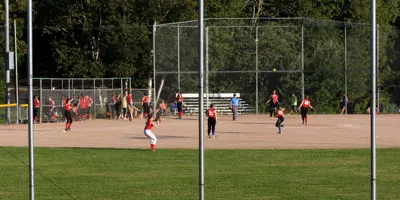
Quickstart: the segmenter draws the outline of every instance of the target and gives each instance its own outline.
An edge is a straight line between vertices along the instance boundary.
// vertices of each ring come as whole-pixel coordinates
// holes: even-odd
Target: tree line
[[[67,0],[63,1],[43,0],[34,2],[33,27],[34,77],[133,77],[133,87],[144,88],[148,86],[148,79],[152,77],[152,51],[153,25],[197,19],[197,2],[192,0],[150,0],[146,1],[132,0]],[[337,1],[293,0],[276,1],[270,0],[205,1],[205,18],[253,18],[245,24],[255,27],[261,23],[263,17],[303,17],[316,20],[309,20],[304,31],[304,61],[306,94],[311,94],[320,112],[334,112],[344,91],[343,51],[344,47],[344,24],[322,21],[327,20],[350,22],[369,23],[369,0],[341,0]],[[255,28],[230,30],[214,28],[209,30],[210,92],[227,92],[238,91],[248,96],[248,101],[255,105],[255,84],[259,85],[260,101],[264,101],[272,89],[277,89],[285,97],[293,93],[299,94],[301,84],[298,73],[260,73],[256,84],[255,74],[218,74],[222,70],[247,70],[254,69],[255,48]],[[395,29],[400,27],[400,0],[389,1],[377,0],[377,21],[380,26],[379,67],[382,102],[400,104],[399,91],[395,86],[400,84],[399,75],[400,69],[400,31]],[[278,28],[272,29],[265,27],[258,30],[259,64],[260,70],[297,70],[301,64],[301,30],[297,28]],[[351,24],[347,29],[348,85],[349,97],[359,112],[368,99],[369,91],[369,26]],[[26,78],[26,8],[25,1],[10,1],[10,19],[17,21],[20,79]],[[183,69],[192,70],[196,62],[196,50],[195,31],[182,29],[182,36],[188,38],[181,41],[181,61]],[[156,61],[167,67],[176,65],[176,60],[169,58],[176,55],[176,51],[160,46],[156,54],[164,53],[165,57],[159,57]],[[187,75],[182,77],[181,82],[183,89],[188,91],[196,88],[196,76]],[[158,42],[168,46],[168,38],[173,42],[174,34],[162,31],[165,37]],[[176,89],[176,75],[170,79],[170,90]],[[4,72],[4,57],[0,57],[0,70]],[[1,18],[4,19],[4,8],[1,4]],[[0,100],[4,102],[4,94],[0,94]],[[3,47],[4,33],[0,37]],[[11,38],[11,50],[13,50],[13,38]],[[0,73],[0,77],[4,80],[4,73]],[[215,22],[216,25],[229,22]],[[279,22],[268,22],[273,25]]]

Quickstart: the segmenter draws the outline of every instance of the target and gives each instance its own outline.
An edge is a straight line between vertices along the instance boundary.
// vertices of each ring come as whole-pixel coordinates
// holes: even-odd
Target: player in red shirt
[[[86,120],[86,116],[87,112],[86,110],[87,108],[87,104],[84,94],[83,96],[83,93],[79,99],[78,105],[79,109],[79,113],[80,115],[82,120]]]
[[[183,98],[182,93],[178,90],[177,89],[176,96],[177,106],[179,119],[183,118],[182,117],[183,109],[182,107],[183,103]]]
[[[128,94],[126,98],[127,98],[128,113],[128,117],[130,121],[133,119],[133,100],[132,95],[129,91]]]
[[[35,122],[38,123],[38,118],[37,120],[39,110],[40,108],[40,102],[37,95],[35,95],[33,101],[33,110],[34,124]]]
[[[276,124],[277,129],[278,127],[278,134],[281,134],[283,129],[283,125],[282,123],[284,120],[284,113],[285,109],[281,107],[279,107],[277,111],[277,119],[278,117]]]
[[[279,106],[279,102],[278,98],[279,98],[277,94],[276,95],[276,90],[273,90],[273,93],[270,98],[267,102],[267,104],[270,103],[270,117],[272,118],[274,113],[275,116],[275,111],[278,106]]]
[[[150,147],[151,151],[155,151],[155,147],[157,140],[156,136],[153,134],[151,130],[153,126],[157,128],[159,124],[159,120],[160,118],[158,117],[155,119],[152,114],[148,114],[148,118],[146,122],[144,130],[144,134],[150,139]]]
[[[300,105],[298,109],[299,110],[301,110],[301,115],[303,123],[304,124],[308,124],[308,120],[307,113],[309,108],[312,109],[314,108],[311,105],[308,94],[303,100]]]
[[[86,94],[85,98],[87,105],[86,114],[88,119],[91,120],[91,108],[93,104],[93,102],[92,98],[87,95]]]
[[[215,105],[211,104],[209,109],[207,110],[206,114],[208,117],[208,137],[210,138],[212,138],[210,137],[215,138],[215,129],[217,121],[217,114],[214,108],[214,106]],[[212,129],[212,135],[211,137],[210,133]]]
[[[71,130],[70,128],[73,121],[72,118],[72,114],[73,110],[71,104],[72,100],[71,100],[68,98],[66,98],[64,104],[65,102],[64,107],[65,111],[64,115],[66,119],[66,126],[64,132],[70,131]]]
[[[144,96],[142,99],[141,104],[143,109],[143,113],[147,119],[148,117],[149,119],[150,109],[149,104],[148,93],[146,92],[145,91]]]

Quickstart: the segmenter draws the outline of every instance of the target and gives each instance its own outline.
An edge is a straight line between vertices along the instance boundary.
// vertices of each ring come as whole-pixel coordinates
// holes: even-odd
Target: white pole
[[[177,35],[177,57],[178,73],[178,89],[180,92],[181,87],[180,89],[180,84],[181,80],[179,79],[181,79],[180,74],[180,29],[179,25],[181,24],[178,24],[177,30],[178,28]]]
[[[301,64],[302,74],[301,78],[302,90],[302,99],[306,98],[305,97],[305,88],[304,84],[305,86],[304,73],[304,20],[301,28]]]
[[[199,16],[198,23],[198,52],[199,60],[198,58],[199,64],[198,74],[199,80],[199,106],[200,104],[199,111],[199,163],[199,199],[204,200],[204,133],[204,113],[203,115],[204,109],[204,53],[204,0],[198,0],[199,11],[198,12]]]
[[[153,110],[154,116],[156,113],[156,106],[157,102],[156,91],[156,56],[156,44],[155,46],[156,38],[156,22],[154,22],[153,29]]]
[[[255,39],[256,47],[256,112],[257,116],[259,114],[259,110],[258,106],[259,102],[259,93],[258,88],[259,90],[258,86],[259,82],[258,84],[258,69],[259,65],[258,56],[258,28],[260,27],[256,26],[256,41]]]
[[[15,88],[16,102],[17,106],[16,115],[16,124],[20,123],[19,122],[19,93],[18,76],[18,61],[17,38],[17,33],[16,24],[16,20],[14,20],[14,59],[15,67],[14,65],[15,73]]]
[[[379,24],[377,24],[376,27],[376,64],[376,70],[377,84],[376,88],[377,92],[377,100],[378,114],[380,111],[380,86],[379,72],[380,74],[379,67]]]
[[[347,79],[348,79],[347,74],[348,76],[347,72],[348,68],[347,70],[347,26],[345,23],[344,36],[344,49],[345,47],[344,52],[344,56],[345,72],[345,92],[346,96],[348,96]],[[348,106],[348,102],[346,100],[344,107],[345,105],[345,114],[347,115]]]
[[[371,15],[370,19],[371,29],[371,66],[371,108],[372,109],[371,116],[371,172],[371,200],[376,200],[376,126],[376,71],[376,0],[371,0]]]
[[[205,79],[206,83],[205,82],[206,88],[206,106],[209,106],[209,47],[209,40],[208,35],[209,31],[209,27],[206,27],[205,32],[205,57],[206,75]]]
[[[5,50],[6,56],[10,56],[8,55],[9,53],[9,0],[6,0],[4,1],[5,5]],[[9,84],[10,77],[9,62],[6,62],[5,69],[6,74],[5,81],[5,100],[7,104],[10,104],[10,97],[8,84]],[[11,108],[7,107],[6,112],[6,123],[10,123],[10,109]]]
[[[34,150],[34,138],[33,115],[33,90],[32,86],[33,68],[33,57],[32,52],[33,54],[32,43],[32,0],[28,0],[28,12],[27,16],[28,26],[28,39],[27,37],[28,43],[28,75],[29,83],[28,81],[29,104],[28,102],[29,110],[29,122],[28,126],[29,134],[29,176],[30,196],[30,200],[34,200]]]

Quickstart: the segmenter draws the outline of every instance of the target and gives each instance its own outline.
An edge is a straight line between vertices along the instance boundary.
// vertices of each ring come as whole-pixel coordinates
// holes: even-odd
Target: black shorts
[[[33,108],[33,116],[36,117],[38,116],[39,108]]]
[[[143,106],[143,113],[150,113],[150,108],[148,104],[146,103],[144,103]]]
[[[209,127],[214,126],[215,128],[216,123],[216,119],[214,118],[208,118],[208,125]]]
[[[80,114],[83,115],[87,114],[87,108],[80,108],[79,111]]]
[[[91,107],[87,107],[89,108],[86,108],[86,114],[88,114],[88,116],[91,112]]]
[[[178,112],[182,112],[182,102],[177,102],[177,106]]]
[[[65,116],[66,120],[67,118],[67,122],[72,122],[72,115],[70,111],[65,110],[65,114],[64,112]]]

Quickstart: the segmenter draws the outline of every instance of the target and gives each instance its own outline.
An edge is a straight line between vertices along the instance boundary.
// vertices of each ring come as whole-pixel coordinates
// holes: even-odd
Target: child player
[[[304,124],[308,124],[308,119],[307,115],[309,107],[310,109],[314,109],[313,108],[311,105],[308,94],[303,100],[300,105],[298,109],[299,110],[301,111],[301,115],[303,123]]]
[[[64,115],[66,119],[66,126],[64,131],[62,132],[66,132],[71,130],[70,128],[73,120],[72,119],[72,113],[70,112],[73,112],[71,105],[72,100],[71,100],[68,98],[65,99],[65,103],[64,105],[65,111]]]
[[[148,116],[150,113],[149,101],[148,97],[148,93],[146,92],[145,92],[141,102],[143,111],[143,116],[144,114],[146,118],[150,118]]]
[[[151,130],[153,126],[157,128],[158,128],[159,123],[160,119],[159,117],[155,118],[154,118],[152,114],[148,114],[148,118],[146,122],[144,130],[144,134],[150,139],[150,147],[151,151],[155,151],[155,147],[157,140],[156,136],[153,134]]]
[[[211,129],[212,131],[212,138],[215,138],[215,128],[217,120],[217,115],[213,104],[211,104],[209,109],[207,110],[206,114],[208,117],[208,137],[211,138],[210,133]]]
[[[277,119],[278,117],[276,124],[277,129],[278,127],[278,134],[281,134],[283,130],[283,126],[285,125],[282,124],[284,120],[284,113],[285,109],[281,107],[279,107],[277,111]]]
[[[176,99],[177,103],[178,115],[179,117],[177,118],[181,119],[182,117],[182,110],[183,112],[182,105],[182,99],[183,101],[182,93],[178,90],[177,89]]]
[[[269,101],[268,99],[267,104],[270,104],[270,116],[272,120],[273,115],[273,113],[275,117],[276,112],[275,114],[275,109],[279,106],[279,102],[278,98],[279,98],[277,94],[276,95],[276,90],[273,90],[273,94],[271,95]]]

